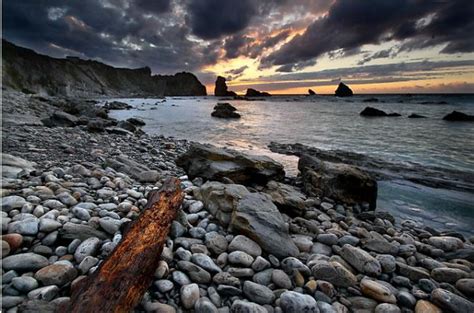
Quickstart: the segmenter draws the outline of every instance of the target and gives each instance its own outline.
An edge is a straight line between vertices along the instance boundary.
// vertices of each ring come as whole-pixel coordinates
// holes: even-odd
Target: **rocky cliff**
[[[32,50],[17,46],[2,39],[2,50],[3,54],[2,65],[3,86],[29,93],[78,97],[111,96],[115,97],[136,96],[193,96],[206,95],[206,89],[193,74],[184,72],[173,75],[152,75],[149,67],[135,69],[117,68],[92,60],[85,60],[74,57],[68,57],[64,59],[54,58],[36,53]]]

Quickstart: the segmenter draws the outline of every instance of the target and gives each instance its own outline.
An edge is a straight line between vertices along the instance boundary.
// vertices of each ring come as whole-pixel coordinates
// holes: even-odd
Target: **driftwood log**
[[[183,200],[183,194],[180,187],[180,181],[174,177],[166,180],[162,188],[158,191],[150,192],[147,205],[139,217],[124,235],[122,240],[110,255],[92,275],[79,282],[77,287],[72,290],[69,312],[83,313],[88,312],[130,312],[139,302],[153,280],[153,275],[158,265],[165,241],[169,232],[171,224],[175,218]]]

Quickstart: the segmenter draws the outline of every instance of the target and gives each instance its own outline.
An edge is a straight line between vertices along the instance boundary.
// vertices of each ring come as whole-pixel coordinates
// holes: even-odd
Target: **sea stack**
[[[224,77],[220,76],[218,76],[215,83],[215,90],[214,92],[215,96],[220,96],[218,97],[227,96],[236,96],[236,93],[232,91],[228,91],[228,88],[226,84],[226,80]]]
[[[341,82],[340,82],[338,86],[338,87],[335,92],[335,96],[340,97],[344,97],[353,96],[353,91],[345,84]]]
[[[312,96],[317,94],[316,93],[316,92],[311,89],[308,89],[308,95]]]

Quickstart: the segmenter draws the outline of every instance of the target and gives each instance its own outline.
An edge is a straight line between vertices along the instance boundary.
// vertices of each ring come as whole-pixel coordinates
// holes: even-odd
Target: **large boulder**
[[[35,165],[36,167],[36,163],[31,162],[22,158],[8,154],[1,153],[2,168],[1,169],[2,173],[2,177],[11,178],[17,178],[17,176],[20,172],[24,171],[25,174],[28,174],[34,170]]]
[[[251,88],[248,88],[246,92],[246,97],[267,97],[272,95],[267,92],[261,92]]]
[[[214,95],[217,96],[236,96],[236,93],[232,91],[228,91],[228,88],[226,84],[226,80],[224,77],[220,76],[218,76],[215,83],[215,88]]]
[[[285,174],[283,166],[279,163],[266,156],[256,156],[248,155],[229,149],[222,149],[211,145],[195,143],[182,155],[176,160],[177,165],[183,167],[190,178],[201,177],[208,180],[213,180],[222,181],[226,178],[231,179],[233,182],[241,184],[250,184],[254,183],[265,184],[270,180],[279,180],[283,179]]]
[[[203,202],[206,209],[219,221],[222,226],[235,233],[247,236],[256,242],[267,252],[279,257],[294,256],[298,254],[298,250],[289,235],[288,230],[280,213],[268,195],[263,193],[250,193],[244,186],[235,184],[226,184],[208,181],[194,195]]]
[[[339,163],[326,162],[314,157],[304,154],[299,158],[298,167],[301,173],[304,189],[308,195],[318,197],[328,197],[347,204],[368,203],[373,211],[376,207],[377,191],[377,181],[367,173],[351,165]]]
[[[336,88],[335,95],[338,97],[344,97],[353,96],[353,91],[346,85],[344,83],[340,82],[337,89]]]
[[[274,204],[278,207],[279,210],[291,216],[300,216],[304,214],[305,210],[305,202],[306,196],[294,187],[290,185],[285,184],[274,181],[270,181],[264,190],[264,192],[270,195]]]
[[[474,121],[474,115],[469,115],[461,112],[455,111],[452,112],[448,114],[443,117],[443,120],[448,121]]]
[[[239,114],[234,111],[238,110],[230,104],[228,103],[219,103],[214,107],[214,111],[211,114],[211,116],[221,118],[241,118],[240,114]]]
[[[49,117],[42,120],[41,120],[44,125],[48,127],[73,127],[79,124],[79,119],[75,116],[62,111],[56,111]]]
[[[111,102],[106,102],[103,107],[104,108],[107,110],[128,110],[134,107],[126,103],[117,101],[113,101]]]

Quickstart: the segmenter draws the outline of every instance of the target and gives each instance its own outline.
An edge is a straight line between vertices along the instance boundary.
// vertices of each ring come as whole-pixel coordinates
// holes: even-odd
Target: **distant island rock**
[[[346,97],[353,96],[353,91],[345,84],[341,82],[340,82],[338,86],[338,87],[335,92],[335,96],[340,97]]]
[[[387,113],[381,110],[371,107],[366,107],[361,113],[360,111],[360,115],[366,117],[397,117],[402,116],[398,113]]]
[[[5,40],[2,40],[3,86],[26,93],[32,93],[45,94],[51,96],[86,97],[100,97],[104,96],[117,97],[150,96],[156,97],[167,96],[199,96],[206,95],[206,89],[192,73],[183,72],[172,75],[152,75],[150,67],[134,69],[116,68],[94,60],[84,60],[77,57],[57,58],[39,54],[32,50],[17,46]]]
[[[211,114],[211,116],[221,118],[239,118],[242,116],[234,111],[238,110],[235,107],[228,103],[216,103],[218,104],[214,107],[214,111]]]
[[[470,121],[470,122],[474,121],[474,115],[469,115],[458,111],[454,111],[450,113],[443,117],[443,120],[450,121]]]
[[[426,116],[421,115],[414,113],[411,114],[407,117],[410,118],[426,118]]]
[[[228,88],[226,84],[226,80],[224,77],[220,76],[218,76],[215,83],[215,88],[214,95],[217,96],[221,97],[224,96],[232,96],[232,97],[237,95],[236,93],[232,91],[228,91]]]
[[[312,95],[310,96],[315,95],[316,95],[316,92],[311,89],[308,89],[308,95]]]
[[[267,92],[261,92],[251,88],[248,88],[246,92],[246,97],[267,97],[272,95]]]

